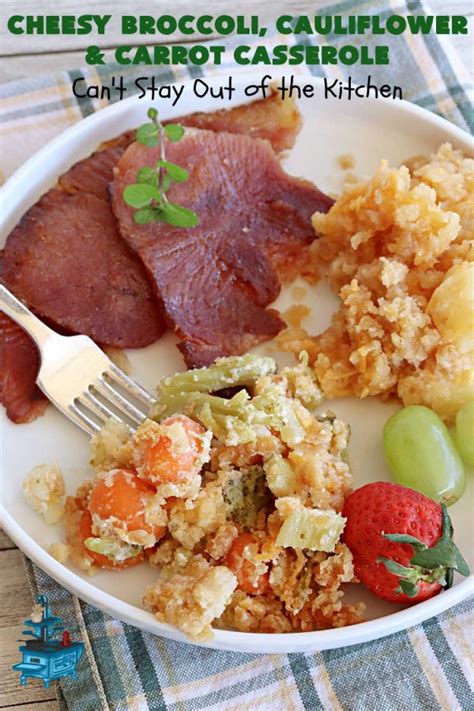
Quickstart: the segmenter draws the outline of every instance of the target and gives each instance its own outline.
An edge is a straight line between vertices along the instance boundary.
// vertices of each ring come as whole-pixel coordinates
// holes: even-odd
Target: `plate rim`
[[[474,594],[474,574],[437,596],[382,617],[338,628],[305,632],[281,633],[256,633],[214,629],[214,638],[208,642],[197,642],[188,638],[178,629],[168,624],[157,621],[149,611],[118,599],[114,596],[99,589],[72,570],[55,560],[45,549],[32,539],[2,506],[2,527],[23,552],[43,570],[71,593],[108,614],[136,627],[169,639],[214,649],[252,653],[291,653],[305,651],[318,651],[355,645],[383,637],[404,630],[446,610]],[[257,642],[258,649],[248,649],[248,642]],[[118,604],[122,609],[118,611],[114,608]],[[348,630],[353,631],[346,640]]]
[[[0,501],[0,522],[6,532],[24,553],[44,571],[70,592],[103,611],[129,624],[157,635],[177,641],[215,649],[251,653],[307,652],[350,646],[386,636],[413,626],[449,608],[474,594],[474,574],[458,583],[452,588],[428,600],[378,618],[343,627],[317,631],[267,634],[214,629],[214,639],[208,642],[196,642],[188,638],[177,628],[158,621],[149,611],[124,601],[98,588],[77,573],[57,561],[25,531]],[[48,155],[64,146],[70,150],[71,139],[87,136],[92,127],[108,123],[112,117],[127,111],[141,99],[135,95],[97,111],[72,125],[49,142],[22,164],[0,189],[1,202],[6,208],[0,206],[3,224],[20,206],[28,202],[28,192],[25,197],[23,179]],[[451,123],[446,119],[406,100],[379,99],[367,98],[360,101],[395,106],[403,113],[416,117],[448,134],[446,139],[462,143],[469,152],[471,137],[467,132]],[[262,77],[259,72],[245,72],[235,78],[237,87]],[[322,87],[324,79],[317,77],[304,77],[297,75],[296,79]],[[209,78],[209,83],[216,84],[223,79],[221,73]],[[248,102],[235,100],[227,103],[226,109]],[[175,85],[191,84],[193,79],[185,79]],[[174,107],[169,113],[176,116],[180,113]],[[248,104],[255,99],[249,97]],[[283,72],[273,78],[278,79]]]

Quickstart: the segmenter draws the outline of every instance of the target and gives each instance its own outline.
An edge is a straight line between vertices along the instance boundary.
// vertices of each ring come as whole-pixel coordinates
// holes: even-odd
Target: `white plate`
[[[158,621],[140,605],[143,588],[157,573],[145,565],[118,573],[102,572],[92,579],[58,563],[47,552],[48,544],[61,538],[61,530],[46,526],[27,505],[21,493],[21,481],[31,467],[39,463],[56,461],[64,473],[68,493],[72,493],[88,472],[88,439],[51,406],[45,416],[30,425],[15,426],[2,414],[2,525],[19,547],[44,570],[79,597],[128,623],[168,638],[187,641],[179,631]],[[337,155],[351,152],[356,158],[355,172],[360,175],[371,174],[383,157],[395,164],[413,155],[429,153],[445,140],[467,151],[471,148],[470,136],[444,120],[409,103],[364,99],[348,101],[323,98],[322,82],[315,79],[316,97],[300,102],[305,122],[296,145],[284,162],[287,170],[315,181],[321,189],[331,193],[341,189],[343,174],[337,164]],[[143,122],[149,102],[132,97],[85,119],[59,136],[24,164],[2,189],[2,201],[5,237],[29,207],[76,161],[90,154],[99,143]],[[368,602],[368,621],[345,628],[285,635],[253,634],[218,630],[209,646],[220,649],[250,652],[302,652],[340,647],[366,641],[407,628],[461,601],[474,592],[474,579],[457,579],[453,588],[428,601],[405,609],[378,601],[360,586],[351,586],[350,597]],[[333,401],[325,404],[353,426],[350,450],[355,486],[388,478],[381,451],[381,430],[386,419],[398,407],[373,400],[359,401],[350,399]],[[171,333],[142,351],[129,351],[134,377],[151,391],[160,377],[184,368]],[[472,538],[473,484],[470,476],[468,487],[462,499],[450,509],[458,543],[474,569]],[[307,304],[318,304],[305,324],[313,334],[325,328],[338,301],[323,283],[307,294]],[[202,99],[197,102],[187,81],[182,101],[174,110],[158,103],[164,118],[197,110],[211,110],[222,107],[222,101]],[[252,76],[235,80],[237,90],[229,106],[245,102],[243,89]],[[284,305],[289,303],[287,290],[276,303]],[[217,85],[222,81],[215,77],[212,84]]]

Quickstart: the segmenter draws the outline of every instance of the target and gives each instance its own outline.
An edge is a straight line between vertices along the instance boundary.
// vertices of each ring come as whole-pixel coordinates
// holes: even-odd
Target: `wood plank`
[[[0,707],[9,711],[58,711],[58,706],[56,700],[46,700],[42,702],[36,702],[16,705],[10,705],[6,707]]]
[[[16,548],[15,544],[1,528],[0,529],[0,551],[5,550]]]
[[[1,708],[8,709],[8,711],[58,711],[58,706],[56,700],[46,700],[42,702],[36,702],[17,705],[17,704],[6,707],[0,707]]]
[[[18,549],[2,550],[0,554],[0,564],[2,572],[0,579],[0,599],[1,603],[0,626],[0,677],[2,681],[0,691],[0,708],[26,703],[55,700],[55,689],[53,685],[48,689],[44,689],[42,681],[34,679],[30,679],[25,687],[19,686],[19,673],[12,670],[12,665],[21,660],[18,650],[24,627],[22,622],[29,616],[32,606],[32,602],[23,566],[21,553]],[[48,707],[41,705],[43,711]]]
[[[29,615],[32,607],[32,601],[22,562],[22,554],[18,548],[9,550],[5,550],[0,553],[2,574],[0,577],[0,596],[2,600],[2,607],[0,619],[0,629],[22,623],[26,614]]]

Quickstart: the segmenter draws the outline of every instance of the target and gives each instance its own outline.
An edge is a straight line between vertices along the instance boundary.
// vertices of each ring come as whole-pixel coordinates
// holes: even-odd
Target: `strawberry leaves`
[[[189,173],[184,168],[166,160],[164,134],[172,143],[180,140],[184,134],[184,128],[178,124],[168,124],[163,126],[158,117],[158,111],[151,107],[147,113],[150,123],[144,124],[137,129],[136,136],[136,141],[148,147],[160,146],[160,158],[153,167],[145,166],[138,170],[135,183],[127,186],[123,192],[123,199],[131,207],[135,209],[133,221],[137,224],[146,224],[152,222],[164,222],[172,226],[188,228],[196,226],[199,222],[198,216],[190,209],[169,201],[166,194],[173,182],[179,183],[188,181]]]
[[[417,538],[407,534],[383,534],[385,538],[393,542],[411,545],[414,550],[414,554],[410,561],[409,566],[405,566],[385,557],[379,557],[376,562],[383,563],[388,571],[399,578],[399,586],[394,592],[406,594],[410,598],[416,596],[419,591],[419,583],[423,581],[428,583],[439,582],[445,590],[452,586],[454,570],[467,577],[470,573],[468,565],[452,539],[453,535],[453,527],[446,506],[442,503],[442,533],[437,543],[430,548]]]
[[[398,592],[404,593],[407,597],[411,598],[416,597],[419,590],[419,587],[417,583],[414,583],[402,577],[400,579],[399,587],[395,589],[397,593]]]

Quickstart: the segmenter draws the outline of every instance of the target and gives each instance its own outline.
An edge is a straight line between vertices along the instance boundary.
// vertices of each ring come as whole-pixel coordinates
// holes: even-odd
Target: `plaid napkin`
[[[62,680],[58,689],[60,708],[75,711],[136,711],[157,710],[182,711],[198,709],[236,711],[303,709],[404,711],[409,709],[472,710],[474,685],[473,650],[467,631],[474,621],[474,601],[468,601],[416,627],[381,640],[337,650],[307,654],[258,656],[216,651],[168,641],[117,621],[79,600],[26,560],[27,572],[33,592],[47,593],[54,611],[62,617],[67,627],[85,642],[86,652],[80,664],[78,681]],[[73,123],[108,104],[106,100],[76,99],[71,90],[72,81],[80,75],[93,85],[107,80],[111,75],[122,75],[131,94],[136,76],[155,75],[163,84],[186,77],[245,71],[229,61],[220,68],[165,68],[123,67],[111,64],[32,78],[0,86],[2,161],[3,180],[39,147]],[[390,67],[295,67],[294,74],[344,79],[349,73],[355,82],[363,83],[369,73],[376,82],[402,85],[405,98],[441,115],[465,129],[472,128],[471,80],[446,36],[383,36],[390,46],[391,60]],[[432,13],[417,0],[402,2],[393,0],[385,6],[378,2],[346,2],[319,8],[318,13],[359,14]],[[326,42],[337,45],[347,43],[347,38],[328,35]],[[292,38],[272,35],[265,42],[288,43]],[[374,42],[369,35],[349,40],[361,44]],[[226,45],[242,43],[242,38],[231,38]],[[16,141],[9,143],[9,135],[14,132]]]

